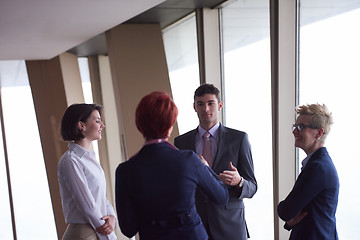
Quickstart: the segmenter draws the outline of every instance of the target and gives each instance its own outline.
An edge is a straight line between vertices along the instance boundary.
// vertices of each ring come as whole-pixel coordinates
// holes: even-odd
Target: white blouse
[[[104,173],[100,165],[96,160],[94,151],[88,151],[77,144],[72,142],[68,144],[69,150],[64,153],[58,164],[58,179],[60,187],[60,191],[64,216],[67,224],[79,224],[88,223],[95,229],[103,225],[105,221],[101,219],[103,216],[110,215],[116,216],[114,209],[108,201],[106,197],[106,182]],[[113,231],[109,236],[98,234],[100,240],[110,239],[113,240],[118,239]]]

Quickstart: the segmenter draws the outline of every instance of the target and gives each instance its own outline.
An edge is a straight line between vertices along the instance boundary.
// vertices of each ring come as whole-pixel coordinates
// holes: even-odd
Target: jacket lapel
[[[189,138],[187,139],[187,143],[184,143],[188,145],[187,146],[185,149],[189,149],[195,152],[196,154],[195,141],[196,135],[198,131],[198,128],[197,128],[193,130],[189,133]]]
[[[227,138],[226,131],[227,131],[225,127],[221,124],[220,123],[219,130],[219,136],[218,143],[217,152],[215,156],[213,165],[212,169],[216,169],[216,168],[219,163],[224,149],[225,149],[226,141],[226,136]]]

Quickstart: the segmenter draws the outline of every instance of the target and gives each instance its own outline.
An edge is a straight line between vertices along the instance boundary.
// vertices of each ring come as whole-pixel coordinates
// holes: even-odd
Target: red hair
[[[167,137],[168,130],[172,127],[176,120],[178,114],[178,110],[175,104],[171,98],[167,93],[163,92],[156,91],[149,94],[142,98],[137,107],[136,112],[136,125],[138,129],[146,139],[159,139]]]

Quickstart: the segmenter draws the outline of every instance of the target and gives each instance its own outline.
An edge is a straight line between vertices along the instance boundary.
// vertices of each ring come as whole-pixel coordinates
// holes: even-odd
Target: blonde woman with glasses
[[[313,104],[300,106],[296,109],[297,117],[296,123],[293,126],[293,134],[295,138],[295,146],[304,150],[307,156],[302,162],[302,170],[295,183],[294,187],[287,197],[278,204],[278,214],[280,218],[286,222],[284,226],[287,230],[291,230],[290,239],[294,240],[315,239],[338,239],[335,214],[337,209],[339,188],[339,181],[336,169],[328,152],[325,146],[325,141],[330,131],[333,122],[332,115],[325,105]]]

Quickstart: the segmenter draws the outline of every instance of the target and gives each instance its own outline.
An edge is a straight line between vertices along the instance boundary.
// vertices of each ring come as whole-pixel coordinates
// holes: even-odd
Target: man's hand
[[[300,211],[297,215],[285,223],[289,226],[292,227],[297,224],[307,215],[309,214],[306,212],[302,212]]]
[[[223,183],[231,186],[235,186],[239,185],[240,181],[241,181],[241,177],[237,170],[232,164],[232,162],[229,163],[230,170],[226,170],[219,174],[219,178],[221,179]]]
[[[115,216],[111,215],[110,215],[100,218],[103,220],[105,220],[105,223],[101,226],[96,229],[96,231],[100,234],[107,235],[111,234],[114,230],[115,228],[116,220]]]

